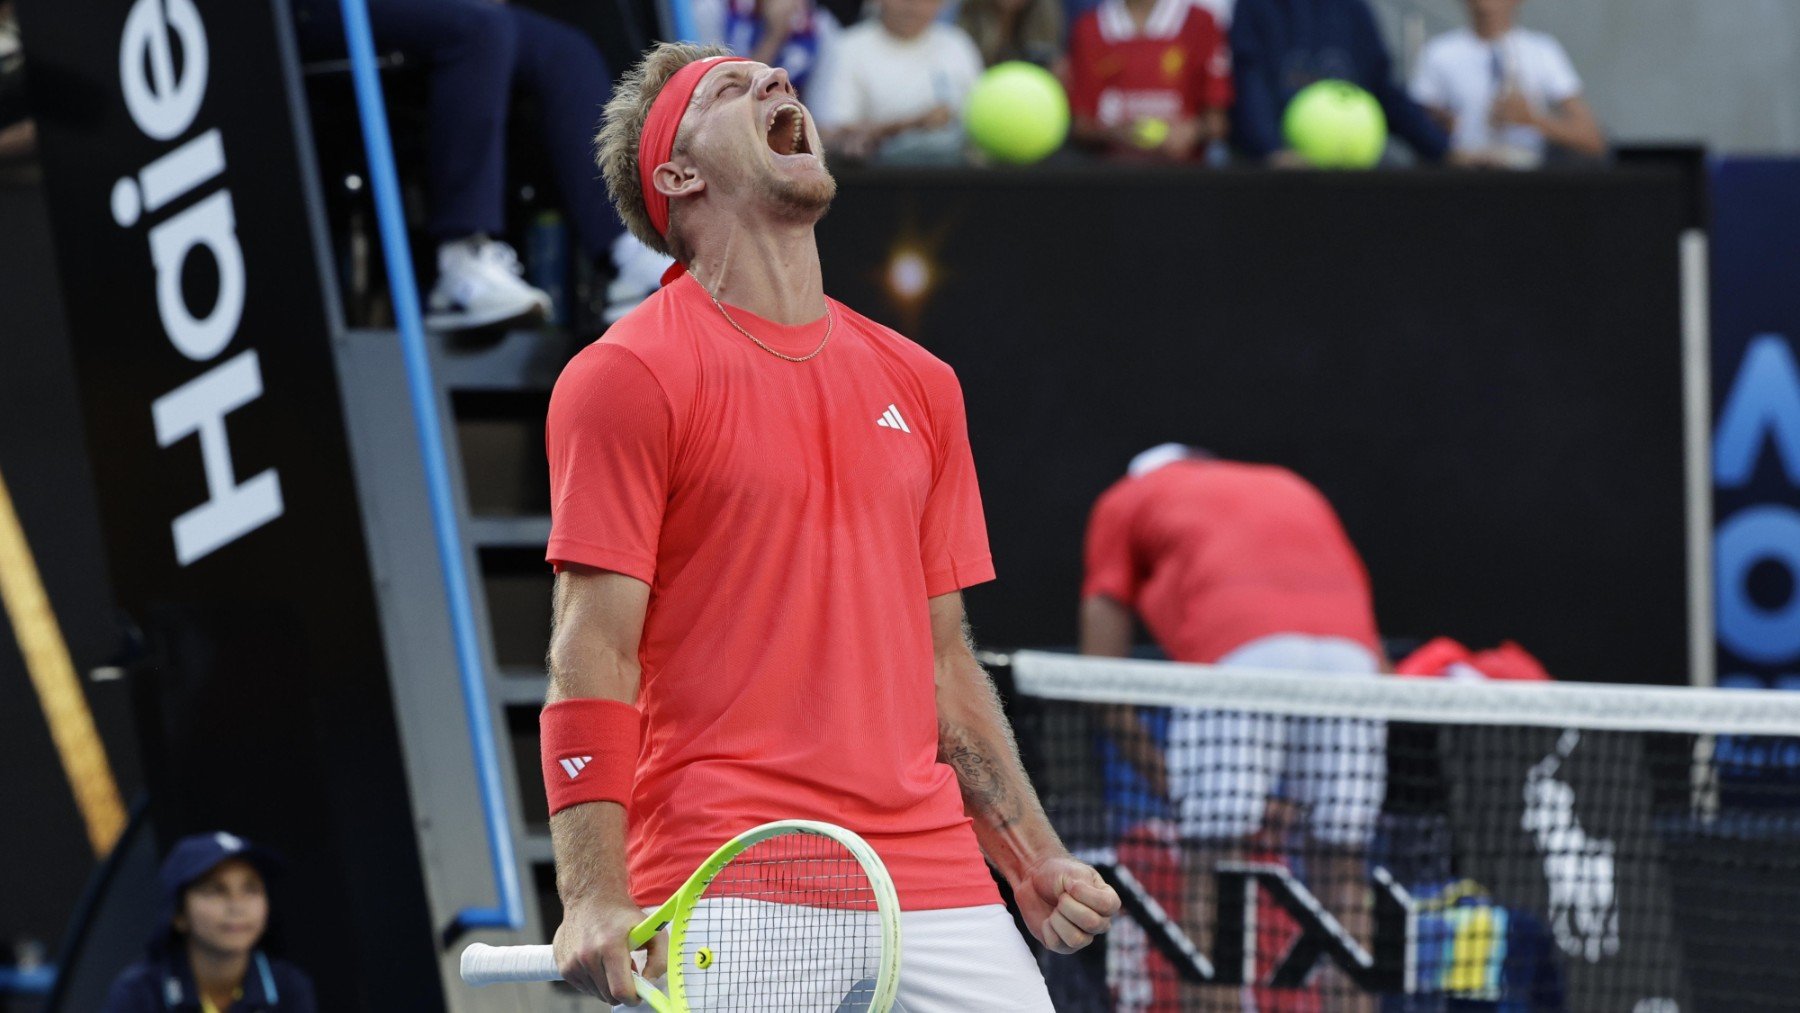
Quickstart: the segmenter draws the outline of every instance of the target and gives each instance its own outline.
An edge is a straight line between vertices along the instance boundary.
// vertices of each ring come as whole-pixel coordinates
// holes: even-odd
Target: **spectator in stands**
[[[1372,676],[1383,668],[1367,571],[1328,501],[1315,487],[1285,468],[1222,461],[1193,448],[1167,443],[1137,455],[1125,476],[1099,496],[1088,522],[1080,619],[1081,653],[1123,658],[1132,648],[1138,618],[1173,661]],[[1134,708],[1115,708],[1106,721],[1113,748],[1140,773],[1152,796],[1166,799],[1187,860],[1184,925],[1202,953],[1209,953],[1216,864],[1282,847],[1290,825],[1305,833],[1305,876],[1322,903],[1366,946],[1371,932],[1366,856],[1386,789],[1385,731],[1378,722],[1309,720],[1206,710],[1176,710],[1169,716],[1165,743]],[[1207,986],[1193,1003],[1238,1009],[1239,995]],[[1354,997],[1332,1007],[1347,1010],[1366,1008]]]
[[[544,144],[582,251],[597,264],[628,276],[635,261],[656,256],[621,235],[623,231],[592,171],[592,145],[602,109],[611,92],[611,75],[594,43],[578,29],[516,5],[480,0],[367,0],[376,47],[403,52],[428,68],[430,79],[426,231],[437,241],[437,280],[428,297],[427,326],[444,330],[543,319],[552,307],[548,294],[525,283],[515,250],[498,238],[505,228],[505,150],[507,121],[514,87],[536,96],[542,110]],[[300,42],[309,57],[344,55],[345,45],[338,0],[296,0]],[[638,277],[661,272],[638,270]]]
[[[196,1011],[200,1013],[315,1013],[317,1008],[310,979],[292,964],[268,957],[259,947],[269,923],[270,907],[265,885],[273,870],[273,857],[233,834],[221,832],[189,836],[179,841],[164,862],[160,875],[164,914],[154,932],[146,959],[127,968],[112,985],[102,1013],[149,1013],[165,1011]]]
[[[35,122],[29,117],[26,104],[24,62],[17,19],[12,0],[0,0],[0,162],[32,156],[37,148]]]
[[[1582,95],[1582,82],[1565,51],[1553,36],[1519,27],[1515,22],[1522,0],[1466,0],[1471,25],[1430,39],[1421,51],[1411,87],[1413,97],[1430,111],[1451,134],[1452,148],[1468,163],[1530,169],[1543,163],[1547,148],[1554,147],[1578,156],[1599,157],[1605,153],[1606,141],[1594,113]]]
[[[872,158],[896,162],[950,162],[959,160],[963,149],[959,118],[971,88],[984,70],[980,53],[964,29],[938,21],[945,0],[878,0],[877,17],[847,28],[822,65],[809,104],[831,150],[851,158]]]
[[[791,82],[806,100],[808,87],[824,51],[832,47],[841,31],[835,16],[810,0],[696,0],[694,7],[700,41],[725,46],[738,55],[787,70]]]
[[[990,66],[1009,61],[1031,62],[1060,75],[1064,72],[1063,39],[1063,21],[1060,0],[964,0],[958,14],[958,22],[976,44],[985,65]]]
[[[1210,12],[1189,0],[1106,0],[1077,20],[1071,33],[1068,79],[1075,142],[1115,155],[1128,154],[1183,162],[1203,155],[1208,145],[1226,137],[1226,111],[1232,100],[1231,62],[1226,40]]]
[[[1279,166],[1303,165],[1298,155],[1286,146],[1281,123],[1288,102],[1304,87],[1321,79],[1345,79],[1371,92],[1381,103],[1391,132],[1406,141],[1419,158],[1434,162],[1444,159],[1450,145],[1443,131],[1394,81],[1390,57],[1366,0],[1237,0],[1230,35],[1236,94],[1232,127],[1234,143],[1247,156]]]

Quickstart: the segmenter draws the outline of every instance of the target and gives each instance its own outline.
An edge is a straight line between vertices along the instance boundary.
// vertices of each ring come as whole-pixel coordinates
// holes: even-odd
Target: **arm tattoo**
[[[939,755],[956,773],[965,805],[971,813],[983,819],[996,829],[1005,829],[1021,817],[1019,782],[1023,776],[1016,749],[996,689],[984,670],[975,664],[971,677],[979,681],[979,687],[970,687],[980,700],[979,707],[997,727],[999,742],[975,728],[940,720]],[[972,645],[972,631],[964,619],[964,636]]]
[[[1017,816],[1005,769],[977,743],[959,729],[943,728],[940,732],[942,743],[940,750],[946,761],[955,770],[965,803],[972,812],[984,817],[997,828],[1003,828],[1011,824]]]

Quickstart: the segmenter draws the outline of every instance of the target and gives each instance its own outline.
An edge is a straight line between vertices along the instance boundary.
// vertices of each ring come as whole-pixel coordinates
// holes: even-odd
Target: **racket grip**
[[[474,942],[464,949],[460,959],[460,974],[465,983],[476,986],[498,983],[559,981],[563,978],[553,956],[553,948],[548,945],[495,946]]]

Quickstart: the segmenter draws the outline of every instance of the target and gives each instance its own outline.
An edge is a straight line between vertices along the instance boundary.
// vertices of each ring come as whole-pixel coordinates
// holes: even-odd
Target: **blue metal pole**
[[[497,928],[520,929],[524,922],[522,897],[484,678],[442,426],[421,315],[375,53],[365,0],[340,0],[345,32],[391,296],[403,352],[417,436],[423,461],[437,550],[442,569],[460,677],[499,903],[496,908],[469,908],[458,913],[453,929]]]

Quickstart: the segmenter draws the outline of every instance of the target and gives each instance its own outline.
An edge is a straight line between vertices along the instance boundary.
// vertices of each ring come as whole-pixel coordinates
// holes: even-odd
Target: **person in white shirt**
[[[845,30],[827,54],[811,86],[809,104],[830,150],[854,158],[878,158],[884,161],[953,161],[960,158],[962,147],[960,119],[965,101],[984,68],[979,49],[962,27],[937,21],[945,0],[879,0],[877,16]]]
[[[1452,150],[1458,163],[1526,168],[1540,166],[1550,145],[1584,156],[1597,157],[1605,153],[1606,142],[1595,116],[1582,94],[1582,83],[1563,47],[1551,36],[1516,26],[1517,12],[1524,0],[1467,0],[1471,25],[1430,39],[1421,51],[1411,88],[1414,97],[1452,133]]]

